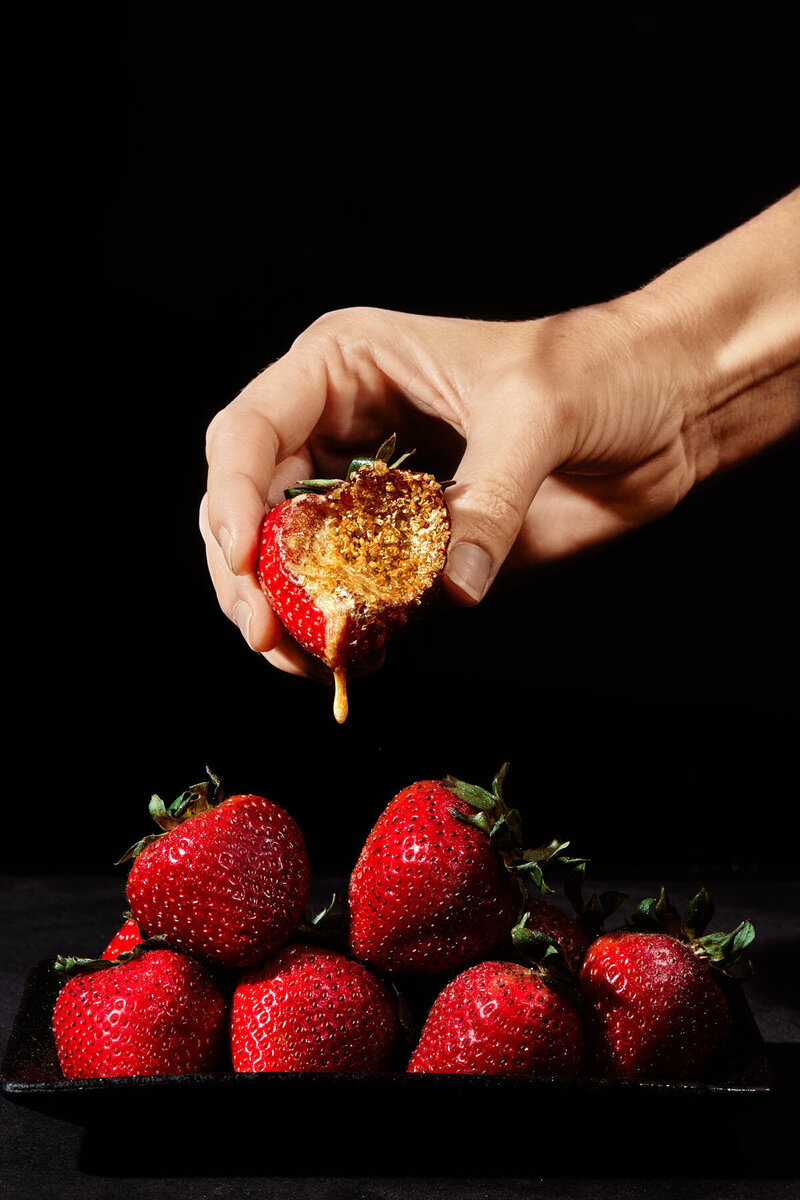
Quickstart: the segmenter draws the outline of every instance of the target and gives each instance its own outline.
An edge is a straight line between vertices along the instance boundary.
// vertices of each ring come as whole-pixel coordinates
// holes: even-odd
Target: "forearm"
[[[736,230],[685,259],[636,293],[631,299],[673,351],[672,371],[683,392],[684,436],[697,481],[746,458],[778,440],[800,425],[800,188]]]

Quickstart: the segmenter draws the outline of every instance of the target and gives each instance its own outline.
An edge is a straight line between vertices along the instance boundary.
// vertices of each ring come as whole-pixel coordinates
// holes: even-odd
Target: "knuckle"
[[[478,533],[486,537],[487,542],[491,543],[496,539],[498,531],[503,531],[509,534],[520,527],[526,515],[526,505],[520,491],[509,482],[502,479],[488,479],[477,481],[470,486],[469,493],[470,518]]]
[[[349,349],[357,347],[369,338],[380,318],[381,310],[367,306],[352,306],[327,311],[318,317],[297,336],[292,345],[292,352],[309,352],[314,355],[345,357]]]

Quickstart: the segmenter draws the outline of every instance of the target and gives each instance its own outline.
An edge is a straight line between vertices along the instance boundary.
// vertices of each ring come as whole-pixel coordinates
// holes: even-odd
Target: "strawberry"
[[[492,954],[507,941],[526,900],[525,873],[541,887],[541,862],[547,859],[565,861],[560,854],[566,844],[554,842],[533,852],[520,850],[520,813],[504,804],[502,789],[508,763],[494,779],[492,793],[452,778],[418,781],[401,790],[382,812],[368,836],[351,875],[348,892],[350,952],[379,971],[429,974],[458,969],[484,955]]]
[[[322,1072],[375,1072],[386,1068],[398,1038],[396,1006],[387,986],[366,967],[325,946],[291,942],[267,962],[243,972],[234,991],[231,1014],[231,1056],[235,1072],[309,1071]]]
[[[710,1065],[729,1040],[732,1022],[727,1000],[715,976],[736,961],[755,936],[750,922],[743,922],[733,933],[699,936],[713,912],[708,893],[703,890],[692,900],[683,923],[662,890],[660,897],[643,902],[631,917],[630,926],[600,935],[588,949],[578,978],[584,1006],[588,1061],[593,1071],[606,1076],[653,1079],[694,1079]]]
[[[259,962],[287,943],[302,916],[310,885],[309,865],[303,835],[292,817],[282,808],[261,795],[237,794],[224,798],[219,780],[209,772],[210,784],[200,783],[182,794],[167,810],[158,795],[152,798],[149,811],[164,832],[144,837],[119,862],[134,858],[127,882],[127,897],[132,917],[146,937],[162,933],[171,945],[210,963],[237,968]]]
[[[583,1040],[580,1014],[575,1001],[562,986],[552,986],[540,968],[513,962],[487,960],[467,968],[446,985],[434,1001],[408,1065],[408,1073],[517,1074],[544,1076],[576,1076],[582,1068]]]
[[[211,971],[193,959],[154,940],[140,944],[115,960],[57,959],[56,968],[65,972],[81,968],[61,988],[53,1011],[52,1027],[61,1068],[67,1079],[141,1075],[172,1075],[196,1073],[216,1067],[224,1048],[227,1025],[227,1002]]]
[[[142,935],[136,922],[131,918],[127,918],[108,944],[103,952],[101,958],[109,960],[115,960],[122,954],[132,949],[136,945],[143,941]]]
[[[570,913],[558,907],[550,898],[540,896],[527,899],[527,910],[519,927],[513,931],[517,946],[524,944],[521,926],[551,939],[560,948],[571,971],[575,973],[579,970],[589,945],[599,935],[607,918],[628,899],[626,894],[615,891],[592,894],[588,901],[584,901],[582,888],[586,865],[584,860],[572,860],[564,885],[566,894],[574,911]]]
[[[577,918],[560,908],[551,900],[544,898],[530,898],[527,902],[527,924],[530,928],[548,936],[560,947],[570,967],[574,970],[579,969],[592,938]]]
[[[332,669],[335,689],[333,714],[340,724],[346,719],[348,708],[346,679],[348,668],[374,653],[433,593],[443,573],[450,534],[450,519],[441,484],[431,475],[399,468],[406,455],[390,465],[395,443],[393,436],[379,449],[374,459],[355,459],[344,480],[306,480],[285,491],[286,498],[266,515],[260,533],[256,576],[276,615],[295,640]]]

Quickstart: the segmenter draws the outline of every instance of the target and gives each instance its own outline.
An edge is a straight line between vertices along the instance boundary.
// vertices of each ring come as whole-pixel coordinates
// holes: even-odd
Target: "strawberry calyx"
[[[299,923],[294,935],[300,940],[345,951],[347,930],[347,899],[344,893],[334,892],[323,908],[316,912],[313,905],[307,905],[302,919]]]
[[[61,974],[69,975],[108,969],[128,963],[140,957],[151,950],[167,948],[168,944],[166,937],[159,934],[144,940],[127,951],[122,952],[114,959],[105,959],[97,957],[84,957],[59,955],[54,961],[54,969]]]
[[[658,897],[650,897],[640,902],[629,917],[629,927],[642,932],[651,931],[665,933],[684,943],[688,944],[698,959],[720,973],[729,975],[732,967],[741,961],[742,957],[755,938],[755,930],[751,920],[742,921],[733,931],[705,934],[714,914],[714,903],[705,886],[689,901],[683,914],[670,902],[666,889],[661,887]]]
[[[603,931],[606,921],[629,899],[629,895],[612,889],[598,894],[593,892],[587,901],[583,897],[583,886],[585,879],[586,861],[577,861],[569,871],[564,882],[564,891],[583,930],[593,940]]]
[[[577,983],[575,973],[570,966],[562,948],[554,938],[544,932],[528,927],[532,915],[526,910],[511,931],[511,940],[517,954],[524,964],[536,970],[546,985],[558,993],[568,995],[574,999],[577,994]]]
[[[292,499],[300,495],[311,493],[323,495],[351,479],[361,469],[374,467],[376,463],[383,463],[391,470],[398,469],[415,451],[407,451],[394,461],[391,461],[395,453],[396,445],[396,434],[393,434],[384,441],[372,457],[357,457],[351,461],[344,479],[311,479],[299,481],[284,490],[285,499]],[[453,484],[455,480],[448,480],[438,484],[443,489]]]
[[[472,815],[450,807],[449,812],[459,820],[478,828],[488,836],[491,844],[501,857],[507,869],[518,876],[524,892],[523,881],[543,895],[551,891],[544,879],[543,866],[571,869],[585,863],[585,859],[567,856],[565,852],[571,843],[556,838],[537,847],[524,848],[520,812],[506,803],[503,790],[510,764],[505,762],[493,779],[490,791],[448,775],[442,782],[453,794],[476,810]]]
[[[218,806],[225,798],[220,779],[207,767],[208,780],[193,785],[180,794],[168,807],[159,795],[153,793],[149,805],[149,813],[159,827],[160,832],[146,835],[130,847],[114,865],[119,865],[135,858],[148,846],[189,819]]]

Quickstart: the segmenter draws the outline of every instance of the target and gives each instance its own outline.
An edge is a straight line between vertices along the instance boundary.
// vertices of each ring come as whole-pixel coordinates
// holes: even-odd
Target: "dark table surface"
[[[731,928],[746,916],[755,923],[754,972],[745,985],[747,1001],[763,1038],[774,1075],[774,1088],[754,1105],[751,1096],[694,1106],[678,1098],[667,1113],[650,1107],[647,1096],[618,1117],[605,1111],[594,1129],[585,1109],[562,1117],[561,1136],[554,1140],[540,1113],[495,1103],[490,1112],[464,1113],[462,1146],[471,1150],[465,1167],[457,1144],[428,1142],[424,1157],[398,1122],[397,1136],[377,1159],[358,1147],[358,1129],[353,1129],[351,1143],[332,1156],[314,1132],[326,1113],[297,1114],[298,1145],[276,1144],[267,1113],[258,1143],[244,1156],[231,1143],[215,1146],[213,1113],[198,1127],[200,1155],[185,1142],[170,1146],[169,1129],[149,1121],[145,1110],[131,1128],[103,1134],[3,1098],[0,1108],[0,1190],[11,1196],[152,1197],[398,1197],[412,1189],[422,1198],[471,1197],[653,1197],[781,1198],[799,1195],[796,1142],[780,1123],[796,1100],[800,1069],[800,1025],[794,967],[800,930],[800,884],[791,881],[733,877],[707,883],[716,901],[716,928]],[[93,953],[112,932],[125,905],[118,878],[6,876],[2,881],[0,1037],[5,1048],[28,972],[35,962],[64,952]],[[679,905],[698,889],[694,881],[669,883],[670,898]],[[630,881],[617,880],[600,883],[633,891]]]

